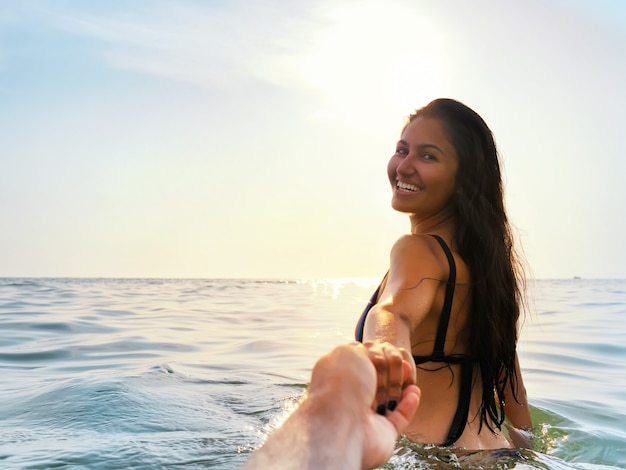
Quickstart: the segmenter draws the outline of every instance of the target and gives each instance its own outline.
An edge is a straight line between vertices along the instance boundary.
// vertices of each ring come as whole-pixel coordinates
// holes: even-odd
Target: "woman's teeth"
[[[397,188],[403,190],[412,192],[416,192],[420,190],[420,187],[411,184],[405,183],[398,181],[397,184]]]

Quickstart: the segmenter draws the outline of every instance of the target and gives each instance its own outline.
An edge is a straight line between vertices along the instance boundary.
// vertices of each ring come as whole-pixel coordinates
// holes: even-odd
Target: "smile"
[[[396,187],[401,190],[411,192],[417,192],[421,190],[422,188],[415,185],[410,184],[399,181],[396,182]]]

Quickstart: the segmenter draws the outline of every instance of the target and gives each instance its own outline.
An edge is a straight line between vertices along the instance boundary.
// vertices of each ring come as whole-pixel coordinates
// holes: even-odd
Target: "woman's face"
[[[393,189],[392,206],[397,211],[411,214],[421,218],[433,217],[447,208],[450,199],[454,192],[458,161],[457,152],[446,136],[443,122],[435,118],[417,117],[407,125],[402,134],[401,138],[396,145],[396,151],[388,163],[388,176]]]

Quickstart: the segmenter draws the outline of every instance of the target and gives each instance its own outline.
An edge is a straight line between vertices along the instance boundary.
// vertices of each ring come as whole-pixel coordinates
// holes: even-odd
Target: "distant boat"
[[[573,280],[574,279],[578,280],[582,278],[579,276],[574,276]]]

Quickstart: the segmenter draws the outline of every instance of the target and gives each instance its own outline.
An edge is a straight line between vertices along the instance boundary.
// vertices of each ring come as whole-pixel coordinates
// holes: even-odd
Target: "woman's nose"
[[[398,174],[407,175],[415,173],[416,171],[415,164],[414,166],[415,160],[412,154],[407,154],[401,161],[398,165],[396,170]]]

